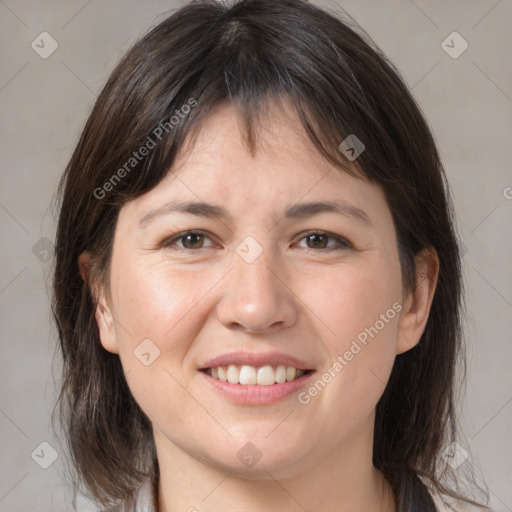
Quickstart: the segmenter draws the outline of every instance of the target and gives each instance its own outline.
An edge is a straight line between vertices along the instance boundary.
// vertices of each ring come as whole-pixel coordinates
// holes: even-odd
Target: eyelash
[[[315,235],[325,236],[336,241],[339,245],[336,247],[329,247],[316,249],[314,248],[306,248],[307,250],[329,252],[335,250],[345,250],[354,248],[350,242],[342,237],[337,236],[327,232],[315,230],[311,230],[302,234],[300,241],[310,236]],[[182,247],[173,247],[174,242],[183,239],[187,236],[192,235],[202,235],[211,239],[206,232],[199,230],[187,230],[164,240],[161,245],[162,247],[172,251],[198,251],[209,247],[204,247],[197,249],[189,249]]]

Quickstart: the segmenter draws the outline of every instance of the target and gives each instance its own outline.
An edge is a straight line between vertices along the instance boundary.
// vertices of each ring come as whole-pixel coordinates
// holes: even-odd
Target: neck
[[[159,458],[160,476],[158,488],[158,512],[188,511],[193,512],[210,512],[227,511],[260,512],[264,510],[279,510],[283,512],[295,512],[299,510],[314,512],[396,512],[395,500],[389,483],[372,464],[371,441],[373,433],[372,428],[366,437],[359,435],[359,439],[346,440],[343,446],[331,447],[329,453],[317,454],[309,460],[300,460],[300,467],[258,471],[256,465],[249,477],[206,460],[200,460],[181,449],[155,430],[155,441]]]

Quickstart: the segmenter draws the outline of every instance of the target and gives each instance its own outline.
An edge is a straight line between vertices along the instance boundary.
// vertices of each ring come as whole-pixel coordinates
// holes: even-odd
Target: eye
[[[212,239],[201,231],[187,231],[178,234],[172,237],[165,240],[162,244],[162,246],[168,249],[173,250],[179,250],[183,249],[188,250],[195,250],[202,249],[207,247],[211,247],[214,245],[204,246],[205,239],[210,240]],[[181,241],[183,242],[181,246],[175,243]]]
[[[199,230],[189,230],[178,234],[166,239],[161,245],[166,249],[175,250],[198,250],[210,247],[215,247],[214,243],[205,246],[205,240],[213,241],[207,234]],[[352,244],[343,238],[332,234],[320,231],[311,231],[304,234],[300,240],[306,240],[306,249],[320,249],[325,251],[336,250],[340,250],[353,248]]]
[[[303,236],[300,240],[306,240],[307,249],[313,249],[340,250],[353,248],[352,244],[346,240],[341,237],[335,236],[325,232],[317,231],[310,231]],[[329,244],[329,240],[333,240],[333,243]]]

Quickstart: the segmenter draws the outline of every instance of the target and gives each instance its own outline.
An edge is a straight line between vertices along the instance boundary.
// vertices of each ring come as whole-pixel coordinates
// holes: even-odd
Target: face
[[[396,235],[390,210],[380,187],[332,167],[314,148],[290,111],[271,114],[261,126],[258,150],[251,156],[241,138],[236,111],[227,103],[213,110],[190,149],[179,156],[174,170],[153,190],[121,207],[116,229],[111,264],[109,294],[102,293],[96,315],[103,346],[120,357],[132,395],[153,424],[157,451],[177,450],[207,464],[248,473],[252,457],[262,457],[250,471],[253,478],[270,470],[275,476],[291,476],[341,453],[360,439],[371,445],[375,405],[383,392],[396,355],[417,343],[426,321],[403,294]],[[176,208],[177,202],[199,204]],[[221,381],[225,371],[232,383]],[[429,306],[428,292],[423,303]]]

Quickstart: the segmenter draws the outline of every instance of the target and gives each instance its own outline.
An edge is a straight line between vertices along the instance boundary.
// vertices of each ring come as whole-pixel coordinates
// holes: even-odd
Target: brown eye
[[[327,246],[328,236],[321,234],[311,234],[313,235],[308,235],[306,238],[308,241],[308,247],[313,249],[318,248],[324,248]],[[310,245],[309,243],[310,241],[311,243]]]
[[[192,234],[188,234],[181,237],[180,236],[180,240],[183,240],[183,244],[184,248],[191,249],[196,249],[201,248],[203,241],[204,243],[203,237],[205,237],[201,234],[193,233]]]
[[[172,250],[197,250],[213,246],[213,244],[208,245],[204,245],[206,240],[212,240],[202,232],[190,231],[187,232],[183,232],[171,238],[164,241],[162,245],[166,248]]]
[[[329,250],[334,249],[345,249],[353,247],[349,242],[340,237],[334,236],[327,233],[321,232],[310,232],[304,236],[301,240],[306,240],[306,248],[311,249],[325,249]]]

